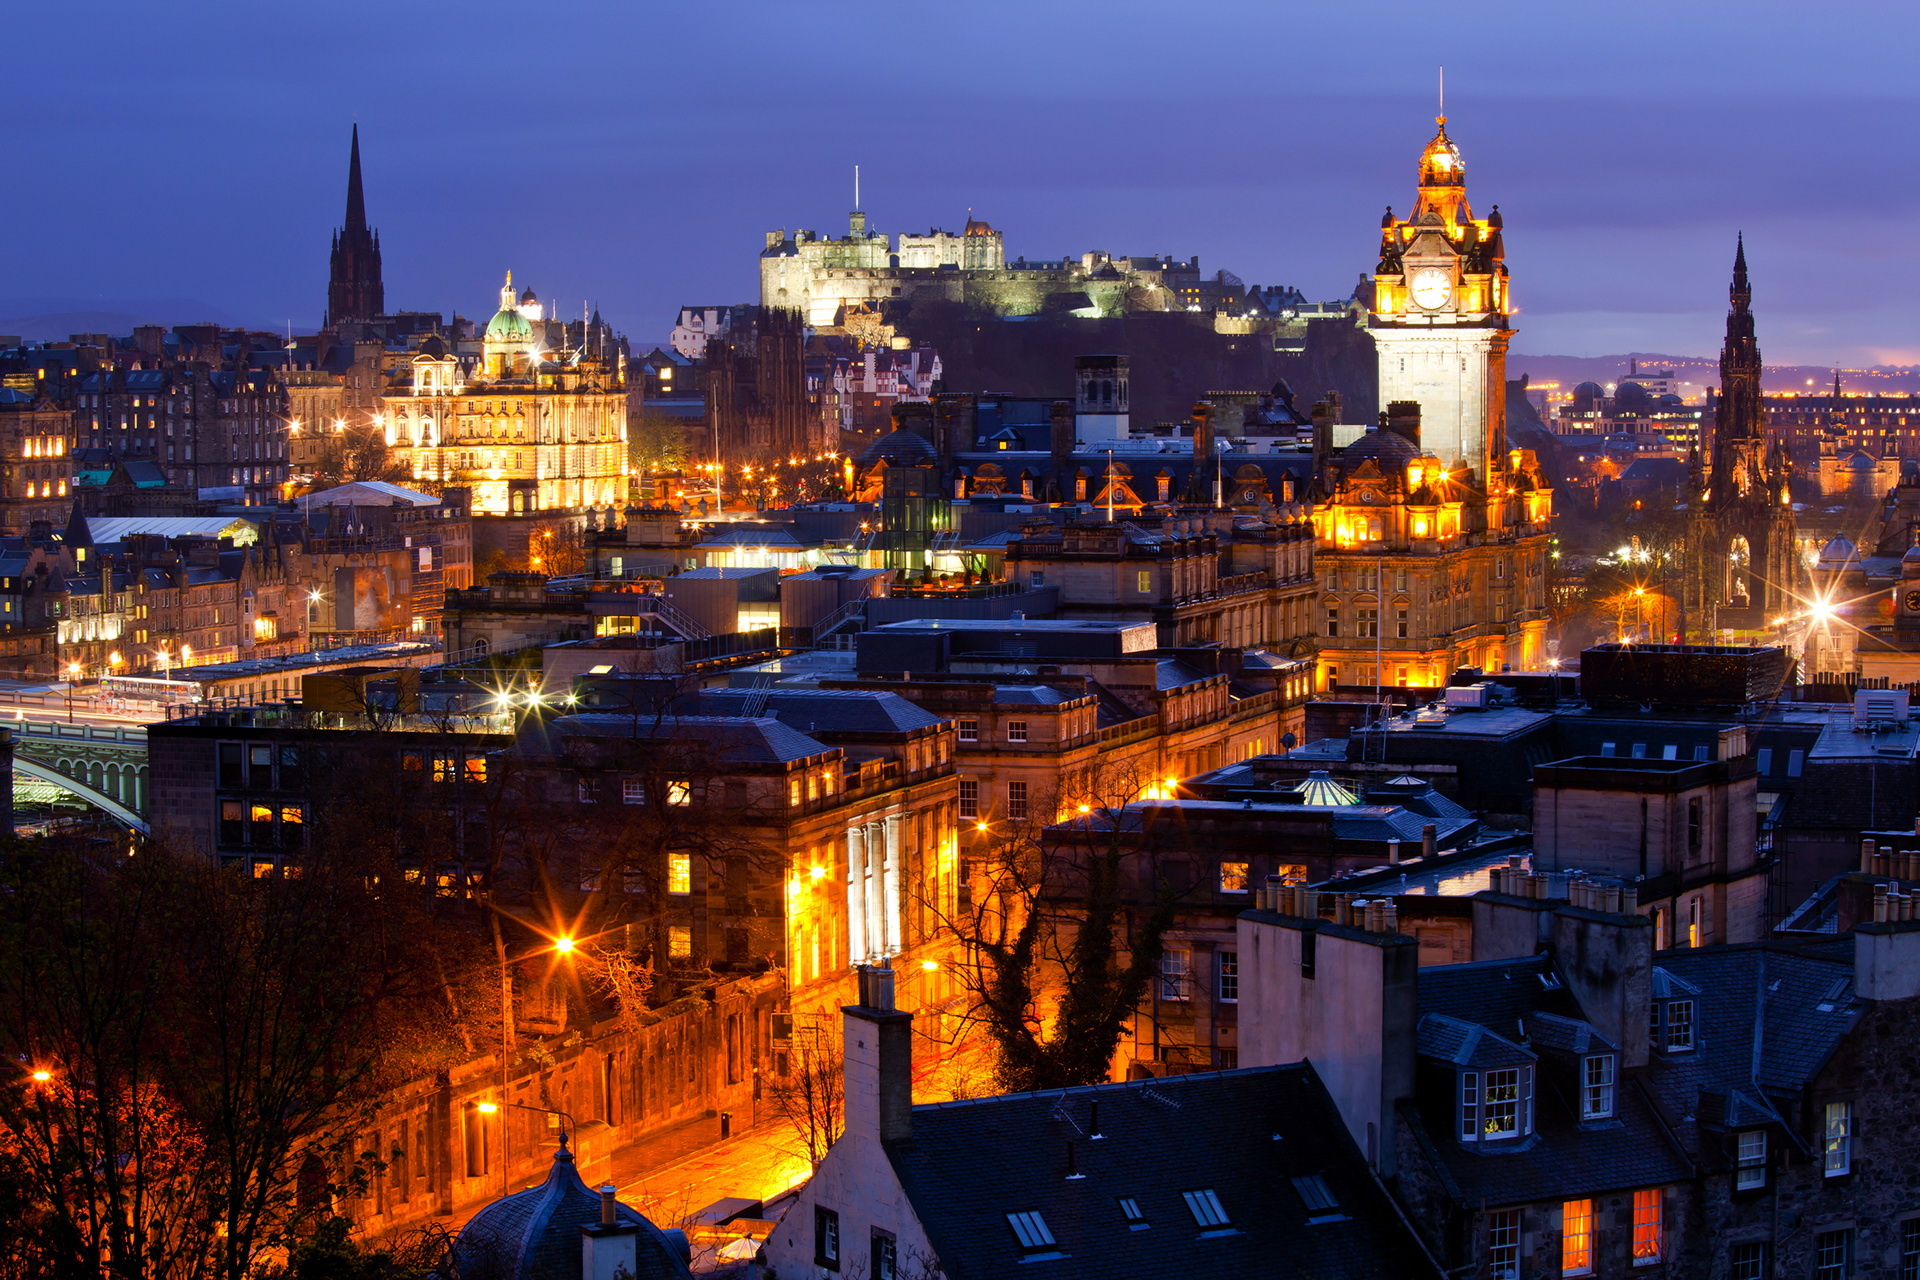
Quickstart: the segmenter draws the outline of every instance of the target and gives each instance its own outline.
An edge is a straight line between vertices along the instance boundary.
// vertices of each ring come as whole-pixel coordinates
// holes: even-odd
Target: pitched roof
[[[1345,1280],[1433,1276],[1434,1269],[1368,1172],[1330,1098],[1309,1065],[1299,1064],[1003,1096],[915,1107],[912,1141],[888,1147],[889,1159],[948,1277],[971,1280],[1015,1275],[1039,1251],[1023,1248],[1007,1215],[1036,1213],[1056,1244],[1045,1274],[1074,1278],[1213,1274],[1289,1278],[1340,1276]],[[1188,1197],[1211,1192],[1226,1222],[1204,1225]],[[1132,1229],[1120,1200],[1136,1204],[1145,1227]],[[1066,1167],[1072,1143],[1073,1177]]]
[[[687,715],[659,717],[617,713],[587,712],[558,718],[549,725],[555,737],[578,736],[621,737],[640,739],[677,738],[708,748],[715,764],[787,763],[838,751],[770,717]]]
[[[771,716],[801,733],[830,732],[906,733],[938,724],[941,720],[895,693],[880,691],[855,690],[726,688],[703,691],[697,701],[700,712],[716,715],[742,715],[747,707],[757,707],[755,714]]]

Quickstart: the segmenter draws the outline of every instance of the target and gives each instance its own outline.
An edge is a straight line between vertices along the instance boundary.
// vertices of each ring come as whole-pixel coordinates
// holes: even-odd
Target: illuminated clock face
[[[1920,591],[1908,591],[1905,596],[1904,603],[1909,612],[1920,612]]]
[[[1428,267],[1414,272],[1409,283],[1411,298],[1415,305],[1426,310],[1435,310],[1445,306],[1453,295],[1453,282],[1450,274],[1443,269]]]

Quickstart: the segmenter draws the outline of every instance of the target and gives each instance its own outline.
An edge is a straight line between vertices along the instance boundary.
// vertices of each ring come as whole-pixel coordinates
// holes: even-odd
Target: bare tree
[[[800,1151],[816,1171],[844,1127],[843,1059],[838,1038],[825,1024],[796,1025],[784,1073],[773,1077],[765,1095],[774,1110],[792,1130]]]
[[[133,858],[102,858],[88,849],[14,847],[0,862],[0,1052],[28,1075],[0,1090],[0,1140],[11,1193],[24,1209],[13,1245],[16,1275],[182,1277],[249,1277],[262,1257],[307,1231],[333,1188],[355,1177],[351,1139],[357,1108],[385,1082],[396,1044],[417,1056],[423,1041],[451,1041],[434,982],[420,980],[423,897],[352,864],[308,865],[299,877],[254,879],[145,847]]]
[[[997,1086],[1007,1092],[1090,1084],[1108,1079],[1114,1055],[1159,970],[1166,935],[1191,884],[1132,837],[1127,807],[1153,780],[1128,764],[1101,765],[1065,779],[1055,795],[1038,800],[1033,819],[989,824],[974,846],[971,901],[945,921],[968,953],[959,970],[973,1000],[972,1016],[994,1044]]]

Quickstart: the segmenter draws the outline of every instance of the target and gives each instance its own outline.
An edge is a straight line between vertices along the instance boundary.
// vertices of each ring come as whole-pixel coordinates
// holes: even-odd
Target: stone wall
[[[698,1118],[732,1112],[736,1132],[752,1124],[763,1075],[773,1063],[773,1014],[782,1002],[782,978],[775,974],[745,978],[719,987],[710,998],[689,997],[663,1009],[646,1026],[613,1021],[548,1037],[524,1047],[511,1061],[504,1096],[508,1102],[569,1112],[578,1126],[573,1141],[582,1177],[592,1186],[606,1179],[614,1150]],[[468,1214],[508,1190],[520,1190],[545,1178],[557,1135],[546,1114],[498,1105],[503,1096],[499,1054],[482,1056],[392,1089],[369,1108],[353,1150],[375,1156],[365,1195],[340,1200],[335,1209],[373,1234]]]

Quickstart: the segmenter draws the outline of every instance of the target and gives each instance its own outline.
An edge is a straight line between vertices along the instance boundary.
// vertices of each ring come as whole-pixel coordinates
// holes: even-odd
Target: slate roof
[[[890,1161],[949,1280],[990,1280],[1024,1274],[1025,1254],[1007,1220],[1008,1213],[1039,1213],[1062,1255],[1032,1260],[1038,1275],[1065,1278],[1206,1276],[1415,1280],[1437,1274],[1370,1174],[1312,1067],[1298,1064],[977,1099],[915,1107],[912,1141],[888,1147]],[[1214,1191],[1228,1224],[1208,1231],[1197,1224],[1184,1192]],[[1337,1207],[1311,1212],[1293,1179],[1320,1177]],[[1123,1196],[1137,1203],[1147,1227],[1131,1230],[1118,1203]],[[1067,1176],[1067,1143],[1072,1143],[1075,1174]],[[1100,1139],[1091,1139],[1096,1100]]]
[[[1772,1108],[1799,1095],[1862,1016],[1852,992],[1853,965],[1843,954],[1831,957],[1752,945],[1734,945],[1660,953],[1658,967],[1694,990],[1695,1048],[1690,1052],[1664,1054],[1663,1069],[1652,1075],[1654,1086],[1685,1140],[1691,1140],[1696,1100],[1709,1094],[1727,1097],[1744,1092]]]
[[[1463,1144],[1457,1140],[1454,1068],[1507,1067],[1534,1055],[1518,1043],[1543,1022],[1541,1013],[1578,1014],[1571,1000],[1543,957],[1434,967],[1420,970],[1418,982],[1424,1106],[1406,1108],[1405,1117],[1453,1199],[1494,1205],[1526,1203],[1676,1182],[1691,1175],[1692,1163],[1669,1136],[1650,1098],[1641,1090],[1639,1072],[1620,1080],[1614,1118],[1581,1121],[1572,1064],[1539,1060],[1534,1067],[1533,1132],[1525,1138],[1488,1144]],[[1548,1027],[1549,1039],[1572,1044],[1571,1029]]]
[[[600,1199],[580,1178],[573,1156],[563,1143],[555,1153],[547,1179],[539,1186],[501,1198],[481,1210],[460,1232],[453,1249],[462,1280],[578,1280],[581,1274],[582,1239],[580,1228],[600,1221]],[[639,1226],[633,1280],[680,1280],[690,1275],[682,1244],[627,1206],[619,1205],[615,1215],[623,1223]]]
[[[777,689],[726,688],[702,691],[697,700],[697,710],[706,715],[740,715],[747,706],[758,706],[760,715],[772,716],[784,724],[803,733],[826,732],[906,733],[936,725],[943,721],[895,693],[869,690]]]
[[[559,718],[550,723],[554,736],[563,738],[570,735],[641,738],[679,738],[701,742],[714,751],[714,764],[788,763],[817,756],[836,750],[770,717],[684,715],[660,717],[613,713],[586,712]]]

